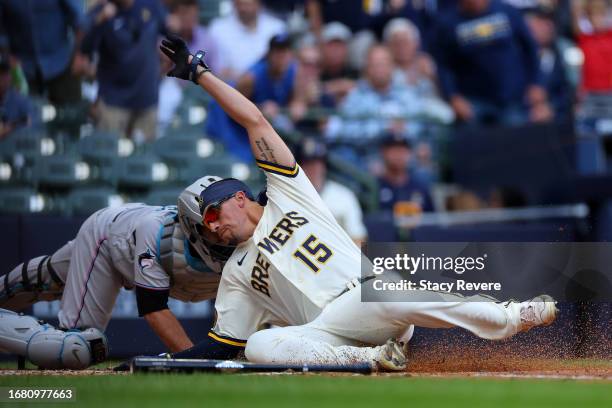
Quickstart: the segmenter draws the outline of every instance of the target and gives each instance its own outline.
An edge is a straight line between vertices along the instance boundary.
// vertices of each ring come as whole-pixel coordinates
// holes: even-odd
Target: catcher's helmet
[[[200,212],[201,192],[213,183],[223,179],[216,176],[206,176],[197,180],[183,191],[178,198],[178,214],[180,225],[192,246],[193,246],[203,260],[211,259],[216,264],[220,265],[215,272],[221,273],[224,264],[231,255],[236,247],[221,244],[214,233],[204,227],[201,213]]]

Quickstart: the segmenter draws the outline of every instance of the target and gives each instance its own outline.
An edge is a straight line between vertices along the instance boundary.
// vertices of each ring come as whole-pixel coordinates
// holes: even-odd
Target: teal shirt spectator
[[[83,16],[76,0],[0,0],[0,34],[8,43],[11,54],[17,56],[21,62],[26,76],[30,80],[35,79],[38,71],[44,81],[57,77],[69,67],[74,50],[74,40],[75,34],[83,22]]]
[[[86,31],[82,45],[83,52],[90,54],[97,53],[99,57],[98,68],[99,96],[107,105],[128,109],[147,109],[157,104],[160,73],[160,58],[157,46],[159,35],[166,33],[166,11],[158,0],[134,0],[132,6],[126,9],[118,8],[114,17],[98,25],[94,23],[95,17],[102,8],[102,4],[95,7],[87,14]]]

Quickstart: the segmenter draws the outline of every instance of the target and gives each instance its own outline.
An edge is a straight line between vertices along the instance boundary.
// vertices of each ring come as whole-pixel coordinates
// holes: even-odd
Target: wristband
[[[203,58],[206,52],[199,50],[194,55],[190,64],[190,80],[192,80],[197,86],[198,82],[197,81],[200,75],[205,72],[210,71],[209,67],[204,63]],[[198,74],[197,69],[198,66],[202,66],[205,70]]]

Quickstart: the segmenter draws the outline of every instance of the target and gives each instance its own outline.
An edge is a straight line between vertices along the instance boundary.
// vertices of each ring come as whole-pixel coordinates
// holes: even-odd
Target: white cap
[[[322,38],[324,42],[328,42],[336,40],[347,42],[350,40],[352,35],[350,29],[345,25],[339,22],[332,22],[325,25],[322,32]]]

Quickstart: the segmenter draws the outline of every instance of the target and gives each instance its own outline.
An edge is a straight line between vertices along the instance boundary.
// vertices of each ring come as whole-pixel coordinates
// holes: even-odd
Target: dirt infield
[[[534,330],[532,336],[518,337],[505,341],[493,342],[476,338],[472,334],[458,330],[450,330],[432,342],[424,342],[423,337],[414,339],[409,348],[409,364],[405,373],[383,374],[394,376],[442,377],[475,377],[564,379],[612,381],[612,343],[608,332],[603,336],[588,336],[592,341],[587,345],[582,344],[579,351],[562,336],[557,337],[554,333],[546,332],[544,327],[540,332]],[[113,372],[111,368],[119,362],[109,362],[98,365],[94,369],[79,371],[29,369],[20,371],[12,369],[17,363],[0,363],[0,376],[17,375],[75,376],[90,375],[130,375],[124,372]]]
[[[460,356],[445,356],[433,357],[429,355],[414,353],[411,358],[408,370],[404,373],[376,374],[388,376],[443,377],[462,378],[469,377],[478,378],[482,377],[505,378],[563,379],[584,380],[600,380],[612,382],[612,361],[608,360],[588,359],[564,359],[511,357],[497,353],[476,357],[467,352]],[[103,369],[99,368],[79,371],[61,370],[44,370],[30,369],[22,370],[0,369],[0,376],[10,376],[37,375],[52,376],[131,375],[126,372],[114,372],[111,368]]]

